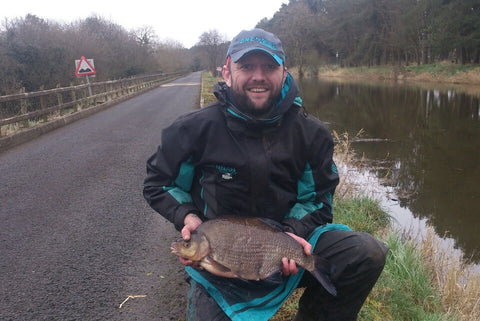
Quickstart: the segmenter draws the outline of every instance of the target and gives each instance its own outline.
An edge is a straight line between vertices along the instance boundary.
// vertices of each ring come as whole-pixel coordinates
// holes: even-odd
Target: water
[[[371,173],[377,176],[384,186],[395,191],[395,196],[390,195],[389,201],[397,204],[396,214],[402,216],[405,210],[421,221],[433,226],[438,235],[453,239],[455,246],[463,251],[467,257],[472,257],[475,262],[480,263],[480,88],[471,89],[451,86],[430,88],[394,83],[373,84],[329,81],[314,79],[300,80],[301,94],[308,111],[328,124],[331,129],[341,133],[348,132],[351,139],[359,130],[364,130],[364,134],[352,146],[356,153],[364,156]]]

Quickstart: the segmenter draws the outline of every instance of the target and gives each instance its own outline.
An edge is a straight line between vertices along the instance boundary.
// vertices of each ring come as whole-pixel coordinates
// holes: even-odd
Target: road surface
[[[0,154],[0,320],[143,320],[181,320],[184,316],[186,286],[182,267],[170,252],[169,245],[180,235],[166,220],[149,208],[141,195],[146,160],[155,150],[160,141],[161,130],[179,115],[198,107],[200,73],[195,73],[99,113],[44,135],[32,141]]]

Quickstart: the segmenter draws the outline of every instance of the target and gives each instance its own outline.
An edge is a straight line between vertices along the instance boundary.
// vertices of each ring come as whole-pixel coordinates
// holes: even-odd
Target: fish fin
[[[272,219],[267,218],[263,217],[258,217],[258,220],[264,223],[270,227],[280,231],[285,232],[286,230],[285,226],[279,222]]]
[[[276,284],[280,284],[284,282],[284,279],[282,274],[281,271],[277,271],[271,274],[266,278],[263,280],[271,283]]]
[[[315,261],[315,267],[313,271],[309,271],[319,282],[325,289],[328,292],[335,297],[337,295],[337,291],[330,278],[330,277],[334,272],[335,268],[334,265],[329,262],[325,259],[321,258],[320,256],[314,255]]]
[[[228,273],[232,272],[231,269],[214,260],[212,257],[208,256],[208,261],[213,268],[218,271],[222,273]]]

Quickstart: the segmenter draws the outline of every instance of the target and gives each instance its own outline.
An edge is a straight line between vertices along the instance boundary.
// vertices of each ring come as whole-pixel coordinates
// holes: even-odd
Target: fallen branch
[[[124,304],[130,299],[139,298],[144,298],[147,296],[145,295],[130,295],[119,305],[119,309],[121,309]]]

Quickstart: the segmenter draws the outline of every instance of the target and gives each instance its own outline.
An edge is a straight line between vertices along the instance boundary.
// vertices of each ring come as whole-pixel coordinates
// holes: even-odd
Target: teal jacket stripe
[[[189,192],[190,192],[192,186],[195,168],[191,159],[191,158],[185,162],[181,163],[179,173],[172,185],[168,186],[164,186],[164,190],[166,191],[173,197],[181,204],[188,203],[192,203],[192,198]]]
[[[248,120],[248,119],[238,113],[234,111],[230,108],[227,108],[227,111],[231,114],[237,117],[246,121]]]
[[[311,167],[309,163],[307,163],[304,172],[302,176],[299,180],[297,184],[297,202],[292,208],[286,216],[286,218],[295,218],[301,220],[304,216],[317,210],[323,208],[323,203],[319,203],[315,202],[316,197],[315,184],[313,174]],[[331,197],[329,198],[326,199],[331,199]]]
[[[201,199],[204,201],[204,206],[203,215],[206,217],[207,212],[208,208],[207,202],[205,201],[204,196],[204,188],[202,182],[203,178],[204,180],[204,175],[205,175],[204,171],[202,171],[202,175],[199,180],[199,184],[202,186],[200,194]]]

